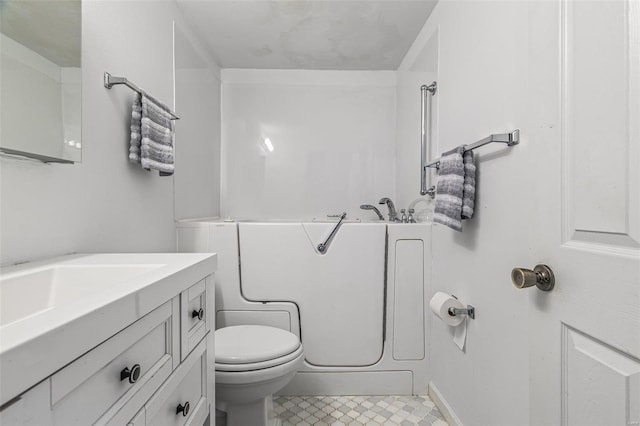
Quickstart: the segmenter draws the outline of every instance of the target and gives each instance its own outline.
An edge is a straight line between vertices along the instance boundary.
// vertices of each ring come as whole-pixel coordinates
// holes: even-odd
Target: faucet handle
[[[412,208],[408,209],[408,217],[407,219],[408,223],[416,223],[416,221],[414,217],[413,218],[413,213],[416,211]]]

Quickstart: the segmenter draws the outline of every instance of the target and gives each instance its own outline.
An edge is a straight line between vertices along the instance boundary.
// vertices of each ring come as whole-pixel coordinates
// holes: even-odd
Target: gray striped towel
[[[443,154],[439,164],[434,215],[434,222],[442,224],[459,232],[463,231],[461,219],[469,219],[473,216],[475,196],[475,170],[473,151],[464,152],[464,146],[460,146]]]
[[[132,107],[131,132],[129,158],[132,162],[140,163],[145,170],[158,170],[161,176],[171,176],[174,172],[173,133],[173,126],[169,108],[146,93],[136,95]]]

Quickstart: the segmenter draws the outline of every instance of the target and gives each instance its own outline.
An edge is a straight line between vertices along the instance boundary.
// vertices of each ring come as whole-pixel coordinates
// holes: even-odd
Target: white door
[[[531,188],[533,204],[525,207],[536,211],[536,235],[532,238],[530,265],[514,265],[533,269],[535,263],[548,264],[555,274],[556,284],[552,291],[544,292],[534,288],[516,290],[529,299],[530,373],[530,425],[640,425],[640,2],[636,0],[556,0],[547,2],[530,2],[531,135],[529,142],[539,144],[546,154],[534,162],[530,172],[539,174],[537,188]]]

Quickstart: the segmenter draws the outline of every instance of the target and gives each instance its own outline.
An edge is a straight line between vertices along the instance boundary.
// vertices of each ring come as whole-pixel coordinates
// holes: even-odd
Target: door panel
[[[532,141],[546,151],[545,166],[537,173],[544,203],[536,219],[537,239],[530,262],[548,264],[555,272],[556,286],[551,292],[529,291],[530,378],[530,425],[640,425],[640,381],[640,196],[640,108],[640,13],[638,0],[585,1],[559,0],[552,2],[531,2],[531,40],[530,59],[532,76]]]
[[[612,348],[577,331],[565,326],[563,330],[563,405],[567,408],[563,424],[580,426],[617,424],[620,425],[633,425],[632,421],[640,416],[640,361]]]
[[[564,43],[564,75],[563,79],[564,103],[563,172],[564,242],[584,242],[608,246],[619,249],[640,247],[638,198],[640,194],[637,171],[640,160],[638,152],[638,123],[640,116],[638,105],[640,82],[638,28],[637,1],[614,0],[597,2],[565,1],[563,23]]]

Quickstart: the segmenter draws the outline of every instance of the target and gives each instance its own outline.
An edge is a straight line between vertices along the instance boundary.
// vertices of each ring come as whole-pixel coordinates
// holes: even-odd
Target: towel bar
[[[511,132],[500,134],[493,134],[487,137],[472,144],[465,146],[465,152],[472,150],[491,143],[504,143],[508,146],[513,146],[519,144],[520,139],[519,136],[520,131],[517,129]],[[433,167],[438,168],[439,166],[440,158],[438,158],[429,162],[425,166],[425,171],[427,167]]]
[[[104,76],[104,88],[111,89],[115,85],[123,84],[141,95],[143,92],[143,90],[134,84],[129,81],[126,77],[116,77],[105,71]],[[168,111],[171,116],[173,120],[178,120],[181,118],[172,111]]]

